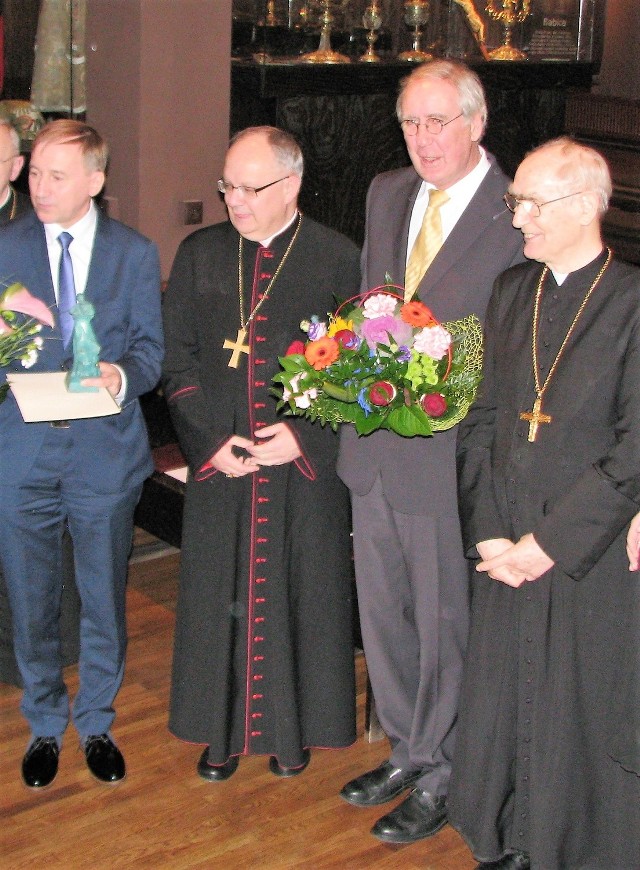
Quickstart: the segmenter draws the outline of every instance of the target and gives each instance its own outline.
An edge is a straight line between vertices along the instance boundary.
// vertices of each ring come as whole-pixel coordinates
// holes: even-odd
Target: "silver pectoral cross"
[[[235,342],[230,339],[225,339],[223,346],[224,349],[233,351],[228,363],[228,367],[238,368],[240,359],[240,353],[250,354],[250,345],[244,343],[246,339],[247,332],[247,328],[239,328]]]

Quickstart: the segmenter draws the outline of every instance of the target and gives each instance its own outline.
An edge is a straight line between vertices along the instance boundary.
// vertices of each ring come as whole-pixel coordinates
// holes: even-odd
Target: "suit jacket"
[[[96,307],[92,324],[101,347],[100,360],[119,364],[126,374],[127,386],[121,413],[106,417],[71,421],[71,431],[77,478],[95,492],[114,492],[139,485],[153,470],[146,429],[138,401],[139,396],[153,388],[159,380],[163,349],[160,303],[160,272],[157,250],[152,242],[133,230],[99,212],[93,252],[84,296]],[[0,235],[0,279],[7,284],[17,280],[56,312],[54,329],[44,326],[41,333],[44,343],[32,371],[57,371],[71,367],[70,352],[63,349],[43,223],[32,213],[8,225]],[[27,478],[49,428],[46,422],[25,424],[11,391],[0,408],[0,484],[17,485]],[[9,370],[24,371],[19,362],[13,362],[0,376]]]
[[[501,200],[510,182],[490,156],[491,168],[427,271],[418,289],[418,295],[440,321],[459,319],[474,313],[482,320],[495,278],[506,268],[523,259],[521,233],[512,227],[510,214]],[[395,509],[411,514],[456,514],[455,429],[428,437],[405,438],[386,430],[358,438],[353,427],[342,426],[338,474],[353,492],[364,496],[380,473],[386,497]],[[384,283],[386,272],[397,284],[403,284],[411,213],[422,181],[412,167],[384,173],[374,178],[367,196],[366,235],[362,254],[363,292]]]

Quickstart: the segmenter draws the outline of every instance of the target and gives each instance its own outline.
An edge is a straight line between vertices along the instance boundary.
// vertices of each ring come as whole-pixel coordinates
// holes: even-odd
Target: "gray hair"
[[[433,80],[439,80],[448,81],[458,92],[461,111],[466,120],[470,120],[474,115],[480,115],[482,123],[482,133],[486,126],[488,111],[484,89],[478,76],[462,62],[446,59],[438,59],[424,63],[416,68],[410,75],[401,80],[399,93],[396,104],[396,113],[399,121],[403,120],[402,107],[403,96],[408,85],[416,81]]]
[[[5,127],[9,133],[11,142],[14,147],[16,152],[16,156],[19,155],[21,142],[20,136],[13,122],[10,118],[0,116],[0,126]]]
[[[604,157],[596,149],[580,143],[568,136],[563,136],[547,142],[532,150],[527,156],[554,150],[559,152],[563,162],[557,173],[558,178],[569,193],[569,188],[576,186],[581,190],[595,192],[599,199],[599,213],[603,214],[607,211],[612,191],[612,183],[609,167]]]
[[[303,155],[299,145],[293,136],[288,132],[276,127],[264,125],[245,128],[234,135],[230,142],[230,147],[247,137],[258,134],[265,137],[275,156],[278,163],[293,174],[302,178],[304,167]]]

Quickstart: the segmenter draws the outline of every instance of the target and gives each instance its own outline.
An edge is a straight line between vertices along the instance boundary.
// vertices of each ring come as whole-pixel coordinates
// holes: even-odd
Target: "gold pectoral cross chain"
[[[608,266],[611,261],[612,253],[611,249],[607,248],[607,256],[605,261],[583,299],[563,340],[544,382],[540,379],[537,351],[540,304],[544,284],[549,268],[546,264],[541,273],[536,290],[534,305],[532,336],[532,364],[536,396],[531,412],[523,412],[519,414],[519,419],[529,422],[528,441],[535,442],[539,427],[543,423],[548,424],[552,422],[552,417],[542,412],[542,404],[543,396],[554,374],[577,323],[593,292],[598,285]]]
[[[519,414],[520,419],[529,422],[528,442],[535,442],[539,424],[552,422],[552,416],[542,413],[541,407],[542,403],[542,398],[538,397],[535,401],[531,412],[523,412]]]
[[[243,291],[243,236],[239,235],[238,254],[238,284],[240,327],[235,341],[226,338],[223,343],[223,349],[232,351],[227,367],[239,368],[240,354],[244,353],[249,356],[251,352],[250,344],[245,343],[250,325],[258,311],[266,301],[297,239],[302,222],[302,214],[298,212],[298,220],[296,228],[285,252],[270,282],[246,320],[244,316]]]

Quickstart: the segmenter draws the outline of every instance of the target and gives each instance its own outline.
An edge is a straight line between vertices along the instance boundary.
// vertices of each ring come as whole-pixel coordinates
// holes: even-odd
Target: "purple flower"
[[[399,348],[399,352],[397,356],[398,361],[403,362],[408,362],[411,358],[411,352],[410,348],[406,345],[401,345]]]
[[[314,315],[311,319],[308,330],[309,340],[314,341],[326,336],[327,332],[327,326],[325,322],[319,321],[318,317]]]
[[[396,344],[401,345],[406,345],[410,341],[412,334],[412,330],[410,326],[398,318],[391,315],[385,315],[372,319],[365,320],[360,327],[362,337],[366,340],[369,347],[373,349],[378,344],[383,344],[388,345],[390,341],[389,334]]]

